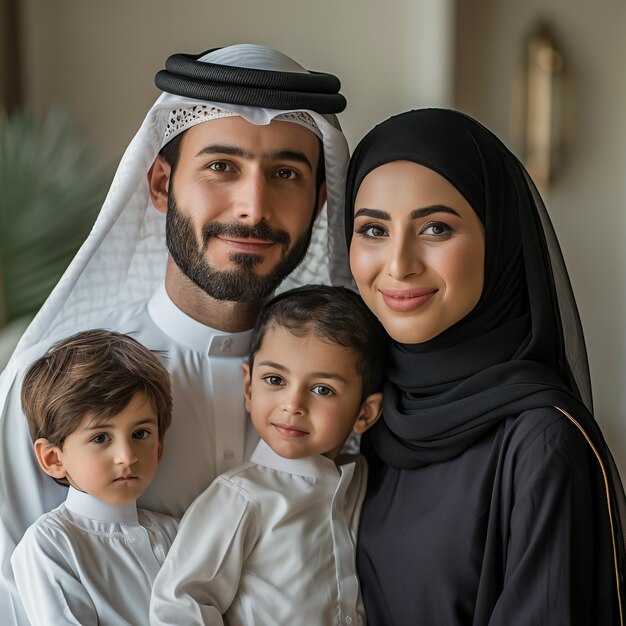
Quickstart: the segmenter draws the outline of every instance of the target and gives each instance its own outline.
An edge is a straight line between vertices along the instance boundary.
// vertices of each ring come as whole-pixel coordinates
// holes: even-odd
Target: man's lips
[[[225,244],[240,251],[251,252],[262,252],[276,245],[275,241],[260,240],[249,238],[235,238],[224,236],[215,237]]]
[[[437,292],[439,290],[432,288],[414,288],[412,289],[399,290],[393,289],[379,289],[385,303],[392,310],[398,312],[410,312],[415,310],[428,303]]]
[[[307,432],[296,428],[287,424],[282,424],[274,423],[272,424],[278,433],[286,437],[292,438],[296,438],[304,436],[308,434]]]

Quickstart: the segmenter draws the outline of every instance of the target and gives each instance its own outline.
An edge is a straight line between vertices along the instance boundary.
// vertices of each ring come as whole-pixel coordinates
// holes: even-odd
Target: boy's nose
[[[137,457],[135,453],[131,444],[127,442],[123,442],[125,443],[121,443],[116,447],[114,459],[116,463],[129,465],[137,461]]]

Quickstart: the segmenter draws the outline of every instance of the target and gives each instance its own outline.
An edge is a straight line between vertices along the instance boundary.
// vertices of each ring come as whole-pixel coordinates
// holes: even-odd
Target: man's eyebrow
[[[243,158],[247,160],[251,160],[255,158],[255,154],[240,147],[223,144],[213,144],[203,147],[196,155],[196,157],[207,155],[228,155]],[[313,167],[311,162],[307,156],[301,151],[285,149],[279,149],[263,153],[264,158],[271,161],[284,160],[299,162],[305,165],[312,171]]]
[[[282,160],[293,161],[301,163],[307,166],[311,172],[314,169],[311,162],[307,156],[303,152],[295,150],[284,149],[280,150],[270,151],[264,154],[270,160],[275,160],[273,161]]]
[[[254,158],[254,154],[239,147],[222,144],[213,144],[203,147],[196,155],[196,157],[214,154],[224,154],[249,159]]]
[[[441,212],[450,214],[461,217],[457,211],[445,205],[430,205],[432,206],[425,207],[411,211],[409,215],[410,219],[417,219]],[[360,208],[355,213],[355,218],[364,216],[389,221],[392,219],[390,213],[384,210],[365,208]]]

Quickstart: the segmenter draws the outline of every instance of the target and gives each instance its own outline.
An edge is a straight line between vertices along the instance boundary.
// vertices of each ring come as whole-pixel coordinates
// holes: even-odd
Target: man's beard
[[[168,198],[168,210],[166,218],[166,243],[170,255],[183,274],[210,297],[219,300],[238,302],[252,302],[261,301],[272,293],[279,285],[299,264],[306,254],[312,234],[314,215],[307,231],[297,239],[290,251],[291,238],[285,231],[272,229],[263,222],[251,227],[241,223],[228,223],[212,222],[202,229],[202,246],[198,245],[191,220],[179,210],[174,195],[171,191]],[[263,241],[271,241],[280,244],[282,248],[282,258],[267,275],[261,276],[254,273],[253,268],[264,260],[261,255],[236,251],[230,254],[229,259],[237,267],[227,270],[217,270],[209,264],[204,256],[210,239],[219,235],[236,238],[252,238]]]

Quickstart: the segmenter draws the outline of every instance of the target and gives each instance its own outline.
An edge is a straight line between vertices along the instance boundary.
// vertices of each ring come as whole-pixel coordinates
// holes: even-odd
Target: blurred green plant
[[[26,112],[17,112],[9,115],[0,110],[0,328],[12,324],[24,325],[39,309],[88,234],[106,194],[111,178],[75,131],[67,113],[59,108],[52,108],[41,125],[37,124],[33,115]]]

